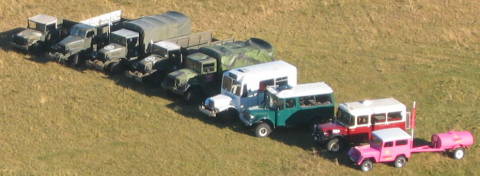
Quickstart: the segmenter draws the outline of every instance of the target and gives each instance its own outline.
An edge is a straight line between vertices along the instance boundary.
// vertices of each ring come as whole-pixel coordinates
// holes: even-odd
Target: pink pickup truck
[[[408,158],[410,158],[412,153],[425,152],[451,152],[453,158],[458,159],[463,159],[465,152],[465,148],[470,147],[473,143],[473,137],[471,133],[467,131],[452,131],[445,133],[436,134],[432,136],[432,140],[430,145],[414,146],[412,138],[407,132],[399,128],[392,128],[388,129],[377,130],[372,133],[372,140],[369,145],[359,146],[350,149],[348,153],[351,160],[363,171],[370,171],[373,167],[373,162],[393,162],[395,167],[400,168],[405,166]]]

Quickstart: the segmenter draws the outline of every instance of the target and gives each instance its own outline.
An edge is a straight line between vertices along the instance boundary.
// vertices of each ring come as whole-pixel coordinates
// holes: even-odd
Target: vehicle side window
[[[320,105],[320,104],[323,105],[331,104],[332,100],[331,102],[331,96],[329,95],[318,95],[316,96],[315,97],[315,102]]]
[[[210,64],[205,64],[203,67],[203,72],[206,73],[210,73],[214,71],[215,71],[215,67],[214,63],[208,63]]]
[[[268,80],[265,80],[260,82],[259,89],[259,91],[263,91],[267,89],[265,88],[272,85],[274,85],[274,80],[272,79]]]
[[[384,113],[381,113],[377,114],[373,114],[372,117],[372,121],[373,119],[375,123],[382,123],[386,121],[386,114]]]
[[[295,107],[295,99],[287,99],[286,102],[286,108],[291,108]]]
[[[280,77],[282,78],[278,78],[274,81],[276,82],[275,84],[280,87],[284,87],[288,85],[288,77]]]
[[[49,25],[48,25],[46,29],[47,31],[51,31],[55,30],[55,24],[51,24]]]
[[[94,34],[94,33],[95,32],[92,31],[88,32],[86,36],[87,38],[91,38]]]
[[[393,142],[386,142],[384,145],[384,147],[392,147],[393,146]]]
[[[395,146],[399,146],[408,144],[408,140],[400,140],[395,142]]]
[[[248,95],[247,86],[246,83],[243,87],[242,92],[242,97],[247,97]]]
[[[389,112],[388,115],[388,121],[397,121],[402,120],[402,117],[401,112]]]
[[[299,100],[300,106],[305,107],[307,107],[315,105],[315,100],[313,96],[308,96],[310,97],[300,97]]]
[[[368,124],[368,115],[364,115],[362,116],[358,116],[357,119],[357,125],[363,125]]]

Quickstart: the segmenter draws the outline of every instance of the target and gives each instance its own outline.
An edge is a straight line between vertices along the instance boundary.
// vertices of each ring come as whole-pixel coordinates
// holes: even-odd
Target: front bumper
[[[150,74],[144,74],[140,72],[136,71],[131,71],[129,70],[125,72],[125,76],[128,78],[132,79],[138,82],[143,82],[143,78],[148,76]]]
[[[217,117],[218,112],[214,110],[212,110],[208,108],[204,105],[200,105],[199,108],[200,111],[204,114],[210,117]]]
[[[313,132],[312,135],[314,141],[318,143],[324,143],[331,139],[330,137],[323,135],[325,134],[321,131],[316,130],[316,131]]]
[[[105,63],[102,61],[94,59],[95,60],[87,60],[85,63],[86,67],[94,69],[100,71],[104,71]]]
[[[29,51],[29,50],[31,46],[31,45],[28,44],[22,45],[15,42],[10,42],[10,45],[17,49],[21,50],[26,52]]]

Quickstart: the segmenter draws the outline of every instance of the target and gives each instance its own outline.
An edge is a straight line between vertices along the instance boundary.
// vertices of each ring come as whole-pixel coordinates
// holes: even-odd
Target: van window
[[[386,121],[386,114],[384,113],[380,113],[378,114],[373,114],[372,116],[372,120],[376,123],[382,123]]]
[[[388,121],[397,121],[402,120],[402,117],[401,112],[389,112],[388,115]]]
[[[280,87],[286,87],[288,84],[288,77],[280,77],[282,78],[278,78],[275,80],[275,84]]]
[[[331,104],[332,100],[331,102],[331,96],[329,95],[317,95],[316,97],[315,95],[315,100],[318,104],[327,105],[327,104]]]
[[[386,142],[384,145],[384,147],[392,147],[393,146],[393,142]]]
[[[296,103],[295,99],[287,99],[286,102],[286,108],[291,108],[295,107],[295,101]]]
[[[265,91],[266,89],[266,87],[273,85],[274,85],[274,80],[272,79],[268,79],[270,80],[265,80],[260,82],[259,89],[259,91]]]
[[[398,140],[400,141],[396,141],[395,144],[396,146],[400,146],[408,144],[408,140]]]
[[[365,115],[361,116],[357,116],[357,125],[363,125],[368,124],[368,115]]]
[[[329,95],[316,95],[318,96],[314,96],[300,97],[299,102],[302,107],[316,106],[320,105],[324,105],[331,104],[330,97]]]

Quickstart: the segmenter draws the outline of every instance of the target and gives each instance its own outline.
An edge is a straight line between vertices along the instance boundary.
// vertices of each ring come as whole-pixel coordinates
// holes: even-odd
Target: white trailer
[[[248,108],[263,103],[265,91],[268,86],[274,86],[278,87],[287,86],[296,86],[297,82],[297,71],[296,67],[282,60],[270,62],[234,69],[230,70],[224,73],[222,78],[221,93],[215,96],[206,99],[203,105],[200,106],[200,111],[211,117],[215,117],[220,113],[227,113],[229,116],[232,112],[241,116],[243,111]]]

